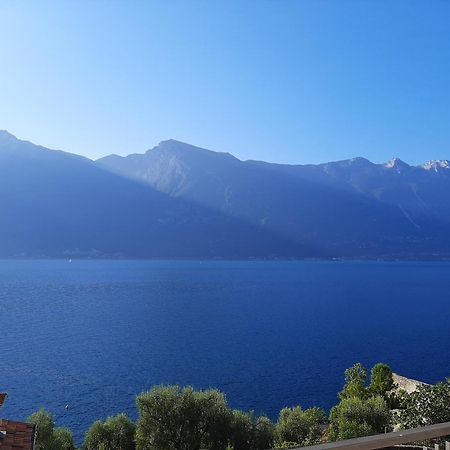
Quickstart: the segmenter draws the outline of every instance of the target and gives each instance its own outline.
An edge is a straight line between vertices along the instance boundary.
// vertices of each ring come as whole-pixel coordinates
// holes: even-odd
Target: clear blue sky
[[[239,157],[296,163],[320,162],[363,155],[378,163],[396,155],[412,164],[433,158],[450,158],[450,1],[301,0],[177,1],[37,1],[3,0],[0,5],[0,129],[6,129],[18,136],[52,148],[59,148],[95,158],[110,153],[125,154],[144,151],[162,140],[172,138],[220,151],[229,151]]]

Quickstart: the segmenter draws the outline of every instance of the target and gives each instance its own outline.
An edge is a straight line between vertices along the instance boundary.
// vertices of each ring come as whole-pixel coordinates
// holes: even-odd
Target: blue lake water
[[[344,369],[358,361],[370,366],[379,361],[389,363],[395,371],[409,377],[435,382],[450,375],[450,263],[318,262],[74,261],[0,261],[0,389],[10,393],[0,416],[22,420],[43,405],[54,414],[58,425],[71,426],[79,440],[93,420],[124,411],[135,417],[134,396],[154,384],[167,383],[190,384],[198,388],[216,387],[225,392],[231,406],[267,413],[274,418],[281,407],[291,405],[331,407],[336,401],[336,393],[342,387]]]

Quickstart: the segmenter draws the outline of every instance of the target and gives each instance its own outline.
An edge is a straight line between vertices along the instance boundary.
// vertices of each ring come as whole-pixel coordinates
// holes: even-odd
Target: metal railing
[[[293,450],[373,450],[425,441],[446,436],[450,436],[450,422],[443,423],[417,428],[358,438],[327,443],[311,446],[292,449]],[[445,441],[445,450],[450,450],[450,443]],[[437,450],[440,448],[438,444],[434,444],[434,449]],[[429,448],[427,445],[422,448]]]

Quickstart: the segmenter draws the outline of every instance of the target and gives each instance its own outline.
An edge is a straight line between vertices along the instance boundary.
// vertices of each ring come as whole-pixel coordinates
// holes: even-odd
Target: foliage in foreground
[[[378,363],[371,369],[370,382],[367,386],[367,370],[360,362],[345,370],[345,384],[343,389],[339,394],[339,398],[342,400],[350,398],[358,398],[363,400],[375,396],[381,396],[390,404],[393,399],[392,390],[395,388],[392,371],[389,366],[383,363]]]
[[[399,422],[403,428],[412,428],[446,422],[450,421],[450,379],[447,379],[446,382],[440,382],[435,385],[421,385],[417,390],[410,394],[403,393],[400,404]]]
[[[365,436],[390,431],[392,424],[392,415],[390,405],[396,402],[392,393],[394,388],[393,375],[390,367],[382,363],[378,363],[371,370],[370,381],[367,385],[367,370],[362,364],[358,363],[345,371],[345,384],[343,390],[339,393],[340,403],[331,409],[330,416],[329,438],[333,441]]]
[[[231,410],[228,406],[224,395],[216,390],[195,391],[192,387],[182,388],[178,386],[157,386],[151,390],[138,396],[136,400],[139,416],[136,434],[136,446],[138,450],[191,450],[196,449],[209,450],[225,450],[230,447],[236,450],[250,450],[270,447],[272,442],[272,426],[269,419],[263,417],[255,418],[252,413]]]
[[[399,398],[393,394],[395,388],[391,369],[387,365],[379,363],[371,369],[369,381],[367,371],[359,362],[345,371],[345,384],[338,396],[341,401],[332,408],[329,418],[321,408],[303,409],[299,406],[282,409],[275,424],[266,416],[257,417],[253,413],[230,409],[223,393],[215,389],[195,390],[191,387],[167,386],[156,386],[136,397],[138,419],[136,424],[123,414],[94,423],[86,434],[81,450],[259,450],[271,448],[286,448],[311,445],[328,440],[339,440],[385,432],[391,429],[393,424],[392,409],[400,407],[400,412],[395,416],[397,425],[408,428],[442,422],[450,420],[450,381],[432,386],[424,385],[412,394],[403,393]],[[46,410],[40,410],[29,418],[30,422],[37,424],[37,450],[75,450],[72,433],[64,428],[56,428],[52,417]]]
[[[86,434],[83,446],[83,450],[133,450],[135,447],[134,443],[135,429],[134,423],[124,414],[119,414],[118,416],[110,417],[103,422],[99,420],[95,421]]]
[[[288,448],[294,446],[302,446],[313,445],[319,443],[323,434],[324,428],[327,422],[327,417],[324,410],[316,407],[304,410],[299,406],[292,408],[286,408],[282,409],[275,427],[275,441],[276,447],[283,448]]]
[[[367,399],[363,399],[356,397],[351,397],[343,399],[339,404],[332,408],[330,415],[330,427],[329,434],[331,441],[340,440],[380,433],[382,433],[389,430],[391,425],[391,412],[384,398],[380,396],[375,396]]]
[[[75,450],[75,446],[72,433],[66,428],[55,428],[54,420],[52,415],[44,409],[42,409],[28,417],[28,422],[36,425],[37,435],[36,444],[36,450]]]

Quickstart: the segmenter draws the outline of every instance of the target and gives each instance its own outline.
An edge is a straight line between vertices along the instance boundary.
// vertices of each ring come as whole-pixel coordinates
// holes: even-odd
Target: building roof
[[[30,424],[0,419],[0,450],[33,450],[35,445],[35,426]]]
[[[19,422],[8,420],[0,419],[0,450],[33,450],[35,446],[35,425]],[[0,393],[0,407],[1,407],[7,395],[6,393]]]

